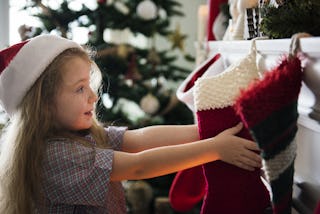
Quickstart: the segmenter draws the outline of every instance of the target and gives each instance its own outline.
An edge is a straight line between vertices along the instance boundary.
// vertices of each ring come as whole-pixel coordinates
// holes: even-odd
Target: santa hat
[[[29,40],[22,42],[0,51],[0,103],[10,116],[14,114],[18,106],[27,92],[42,73],[53,60],[57,56],[66,49],[73,48],[81,48],[81,46],[70,40],[61,37],[50,35],[40,35]]]

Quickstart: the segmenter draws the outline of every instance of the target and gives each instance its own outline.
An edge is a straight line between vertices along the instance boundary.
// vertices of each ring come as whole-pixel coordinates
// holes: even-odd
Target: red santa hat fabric
[[[58,36],[50,35],[40,35],[29,40],[19,43],[0,51],[0,103],[11,117],[16,111],[20,103],[27,92],[42,73],[55,57],[65,50],[71,48],[82,48],[80,45],[70,40]]]

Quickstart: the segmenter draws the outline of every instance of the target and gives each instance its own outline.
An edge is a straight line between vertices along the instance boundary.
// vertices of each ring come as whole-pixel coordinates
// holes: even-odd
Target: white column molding
[[[0,49],[1,49],[8,46],[9,44],[9,0],[1,0],[0,9],[0,27]]]

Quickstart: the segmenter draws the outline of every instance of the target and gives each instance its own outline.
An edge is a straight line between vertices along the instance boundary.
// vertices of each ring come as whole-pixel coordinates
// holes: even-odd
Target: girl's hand
[[[232,164],[241,168],[252,171],[257,167],[259,168],[262,166],[261,161],[262,161],[260,155],[255,152],[260,151],[257,144],[255,142],[242,138],[235,136],[243,127],[242,123],[240,123],[234,127],[227,129],[214,137],[216,145],[218,149],[219,159],[230,164]]]

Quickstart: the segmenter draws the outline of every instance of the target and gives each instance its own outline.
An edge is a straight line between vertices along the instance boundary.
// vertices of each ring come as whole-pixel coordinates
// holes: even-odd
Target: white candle
[[[200,5],[198,9],[198,41],[201,42],[205,41],[206,39],[207,31],[208,13],[208,5],[206,4],[204,5]]]

